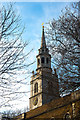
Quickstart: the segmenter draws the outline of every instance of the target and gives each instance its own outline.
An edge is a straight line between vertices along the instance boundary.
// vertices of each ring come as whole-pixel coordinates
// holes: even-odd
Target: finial
[[[44,23],[42,23],[42,28],[44,28]]]
[[[44,28],[44,26],[41,27]]]

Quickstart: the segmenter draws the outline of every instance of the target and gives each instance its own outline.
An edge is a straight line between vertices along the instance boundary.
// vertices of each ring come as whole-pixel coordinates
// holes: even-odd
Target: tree
[[[49,40],[48,43],[49,48],[50,46],[50,50],[53,56],[53,60],[51,61],[55,64],[55,68],[56,68],[58,73],[60,86],[60,90],[61,94],[66,93],[72,92],[73,91],[80,87],[80,37],[79,33],[80,29],[80,15],[78,15],[80,9],[79,8],[79,4],[77,3],[73,3],[71,7],[72,8],[66,7],[64,11],[62,11],[62,16],[61,14],[57,20],[53,19],[49,24],[49,27],[47,31],[47,36]]]
[[[12,120],[13,118],[21,113],[21,111],[16,111],[16,113],[11,111],[5,111],[7,112],[3,112],[2,115],[2,120],[8,120],[6,119],[10,120],[8,119]]]
[[[13,4],[11,3],[6,5],[4,3],[0,9],[0,107],[10,106],[10,101],[13,101],[22,97],[24,92],[25,91],[21,91],[20,93],[20,88],[25,81],[26,84],[25,79],[28,77],[24,78],[25,76],[22,75],[26,74],[25,70],[27,71],[28,66],[33,63],[30,63],[26,61],[29,59],[27,59],[29,55],[32,50],[31,51],[27,51],[25,52],[27,46],[28,48],[28,42],[23,42],[22,37],[23,32],[24,30],[24,26],[22,24],[21,20],[20,15],[18,15],[14,9]]]

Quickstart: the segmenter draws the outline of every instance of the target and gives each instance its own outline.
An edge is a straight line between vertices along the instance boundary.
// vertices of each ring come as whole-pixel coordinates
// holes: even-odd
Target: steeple
[[[44,32],[44,26],[42,26],[42,35],[41,44],[41,48],[44,48],[42,47],[46,48],[46,45]]]
[[[32,74],[30,85],[31,83],[31,90],[30,105],[30,110],[35,109],[37,107],[42,106],[42,105],[47,103],[54,99],[59,98],[58,80],[57,76],[56,74],[54,75],[52,74],[51,61],[51,54],[50,56],[49,51],[46,45],[46,41],[44,31],[44,26],[42,26],[42,32],[41,43],[41,47],[40,47],[38,55],[36,56],[37,60],[37,64],[36,75],[33,70],[32,72],[33,76]],[[54,72],[56,73],[56,71]]]
[[[48,48],[46,47],[46,43],[44,30],[44,26],[42,26],[42,33],[41,42],[41,46],[39,50],[39,54],[44,54],[44,53],[48,54],[49,52]]]
[[[50,56],[49,51],[46,45],[46,43],[44,31],[44,26],[42,26],[42,33],[41,42],[41,46],[39,50],[39,54],[35,57],[37,57],[37,69],[36,69],[38,73],[38,69],[40,73],[40,69],[41,70],[46,68],[50,70],[48,71],[52,71],[51,66],[51,54]]]

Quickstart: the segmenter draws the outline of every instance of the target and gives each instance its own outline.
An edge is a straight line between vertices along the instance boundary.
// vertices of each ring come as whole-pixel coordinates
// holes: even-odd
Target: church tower
[[[32,72],[33,74],[31,78],[31,83],[30,81],[31,89],[31,95],[29,99],[30,101],[30,110],[33,109],[35,109],[37,107],[42,106],[42,105],[47,103],[54,99],[56,99],[60,97],[59,94],[58,75],[57,77],[56,70],[53,71],[55,71],[54,75],[52,72],[51,65],[51,54],[50,56],[49,51],[47,47],[46,48],[46,44],[44,32],[44,27],[43,25],[42,30],[41,46],[41,48],[40,46],[39,53],[36,57],[37,59],[37,65],[36,74],[34,74],[34,71]]]

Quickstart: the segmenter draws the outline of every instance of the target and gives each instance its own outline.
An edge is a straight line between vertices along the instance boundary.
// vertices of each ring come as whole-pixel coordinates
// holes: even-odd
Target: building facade
[[[18,116],[16,116],[18,117],[14,119],[17,120],[80,120],[80,90],[74,92],[73,93],[63,97],[56,99],[55,99],[50,102],[39,107],[29,111],[29,112],[24,113]]]

